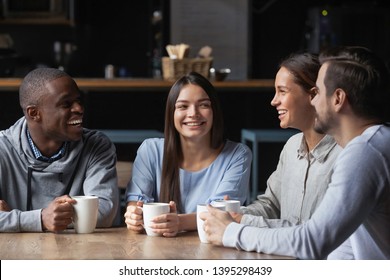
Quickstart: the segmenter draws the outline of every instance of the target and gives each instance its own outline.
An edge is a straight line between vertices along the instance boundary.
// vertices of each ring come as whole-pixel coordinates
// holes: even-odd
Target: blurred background
[[[121,0],[0,0],[0,75],[4,77],[9,76],[23,77],[28,70],[40,65],[62,67],[72,75],[79,77],[103,77],[105,65],[110,64],[115,65],[115,75],[119,77],[158,77],[161,66],[161,57],[166,55],[165,46],[172,42],[171,11],[180,1],[158,0],[139,0],[135,1]],[[317,0],[290,1],[286,0],[240,0],[238,6],[245,5],[245,14],[239,16],[247,25],[247,36],[244,43],[247,56],[245,75],[247,79],[273,78],[278,62],[292,51],[306,49],[317,52],[323,47],[336,44],[363,45],[371,48],[389,62],[390,56],[390,24],[389,1],[373,0]],[[187,1],[187,5],[197,6],[202,5],[205,12],[212,2],[223,10],[236,1],[206,0]],[[214,13],[222,21],[229,22],[230,18]]]
[[[166,83],[162,86],[147,88],[149,84],[156,84],[161,78],[161,57],[167,56],[166,45],[185,43],[191,45],[191,55],[195,57],[199,47],[206,45],[212,46],[213,66],[232,69],[226,80],[267,80],[266,87],[243,82],[241,87],[232,88],[223,83],[217,87],[224,114],[226,135],[230,140],[241,141],[241,129],[280,129],[276,110],[269,104],[274,94],[273,81],[280,60],[294,51],[305,50],[316,52],[331,45],[361,45],[370,48],[389,63],[390,59],[390,1],[386,0],[238,0],[0,0],[0,80],[4,85],[0,90],[0,129],[6,129],[22,116],[18,100],[18,86],[7,87],[7,78],[14,77],[22,78],[31,69],[41,66],[57,67],[66,71],[75,78],[101,78],[103,83],[119,84],[122,80],[113,78],[123,78],[127,81],[146,78],[144,82],[145,87],[95,87],[83,89],[86,103],[84,126],[97,129],[150,129],[164,131],[165,100],[171,84]],[[268,176],[275,169],[283,143],[267,143],[262,145],[258,154],[262,162],[257,170],[259,175],[259,190],[264,190]],[[138,145],[116,144],[118,159],[133,161]],[[108,68],[110,80],[104,80]]]

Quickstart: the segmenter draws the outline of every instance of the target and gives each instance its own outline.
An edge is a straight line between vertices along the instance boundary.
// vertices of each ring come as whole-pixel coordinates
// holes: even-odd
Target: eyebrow
[[[60,103],[66,102],[70,100],[81,100],[81,94],[79,93],[76,97],[76,98],[68,93],[67,93],[63,95],[62,95],[58,101],[57,100],[56,104],[62,104]]]
[[[278,86],[275,88],[280,89],[289,89],[289,87],[287,86]]]
[[[206,98],[202,99],[195,101],[198,102],[211,101],[210,98]],[[184,103],[189,103],[189,101],[187,100],[177,100],[176,103],[181,103],[179,102]]]

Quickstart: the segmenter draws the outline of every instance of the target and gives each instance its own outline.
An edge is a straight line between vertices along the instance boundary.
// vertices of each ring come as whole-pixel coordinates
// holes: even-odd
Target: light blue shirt
[[[272,254],[293,256],[303,259],[344,258],[361,259],[390,259],[390,137],[390,127],[378,124],[367,129],[359,136],[350,141],[339,155],[334,166],[334,170],[329,186],[321,203],[311,218],[306,222],[296,227],[280,228],[258,228],[235,223],[230,223],[223,234],[223,246],[234,247],[249,251],[254,251]]]
[[[181,199],[184,213],[192,213],[196,212],[197,204],[204,203],[209,203],[214,200],[223,199],[224,195],[229,195],[230,199],[240,200],[242,205],[245,202],[249,187],[250,168],[252,157],[251,150],[243,144],[227,141],[222,151],[210,166],[197,172],[189,172],[180,168],[180,187]],[[147,201],[158,201],[161,184],[161,176],[163,155],[164,139],[153,138],[145,140],[139,148],[134,163],[132,177],[127,188],[127,202],[140,200]]]

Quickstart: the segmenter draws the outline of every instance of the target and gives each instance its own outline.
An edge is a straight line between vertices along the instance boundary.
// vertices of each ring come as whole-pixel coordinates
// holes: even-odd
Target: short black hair
[[[71,77],[67,73],[55,68],[37,68],[28,73],[24,78],[20,86],[19,91],[19,99],[20,105],[24,113],[28,105],[36,105],[41,97],[46,91],[45,85],[49,82],[56,79],[63,77]]]

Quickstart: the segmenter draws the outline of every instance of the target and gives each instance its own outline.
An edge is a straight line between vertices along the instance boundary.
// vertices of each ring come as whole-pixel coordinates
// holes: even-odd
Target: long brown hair
[[[211,130],[210,145],[211,148],[216,149],[220,147],[224,141],[224,136],[223,115],[215,88],[213,86],[208,79],[195,72],[191,72],[177,80],[170,90],[166,104],[164,138],[165,136],[162,170],[160,195],[159,200],[163,202],[175,201],[179,213],[182,212],[182,207],[180,193],[180,175],[179,177],[180,161],[182,158],[182,149],[180,140],[180,136],[175,127],[174,123],[175,103],[183,87],[189,84],[196,85],[202,88],[208,96],[210,98],[213,115],[213,122]]]

